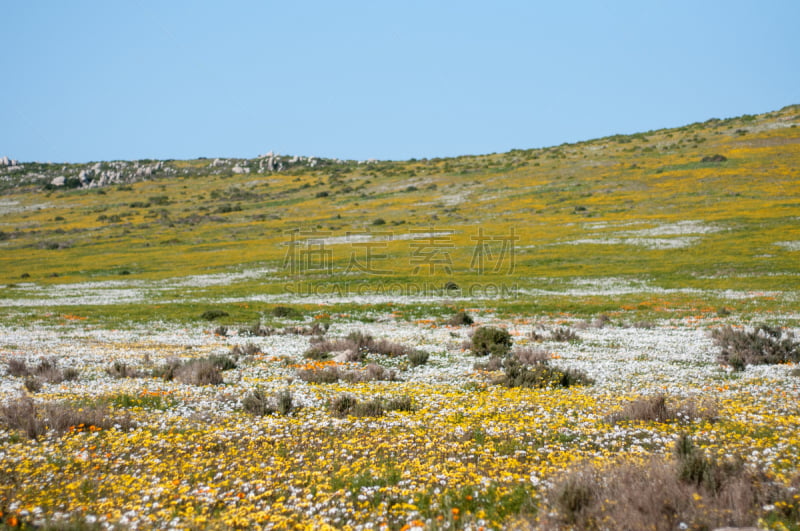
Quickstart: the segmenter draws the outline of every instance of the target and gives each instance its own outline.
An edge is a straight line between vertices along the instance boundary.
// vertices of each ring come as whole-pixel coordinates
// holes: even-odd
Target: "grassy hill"
[[[800,105],[779,111],[538,149],[458,158],[368,162],[317,160],[312,164],[292,164],[286,156],[284,171],[265,171],[263,160],[141,161],[158,170],[128,179],[135,182],[92,188],[71,188],[48,185],[53,175],[75,175],[84,168],[131,168],[131,163],[103,163],[91,165],[31,164],[3,176],[4,193],[0,203],[0,291],[1,312],[37,316],[50,307],[70,305],[65,293],[107,293],[111,300],[79,301],[105,315],[148,316],[150,303],[158,303],[165,318],[193,318],[210,303],[255,303],[235,318],[247,318],[275,300],[298,304],[341,303],[372,294],[371,302],[419,303],[431,298],[486,300],[501,310],[584,311],[667,308],[690,314],[732,304],[742,312],[791,309],[800,285]],[[117,297],[120,289],[139,290],[143,296]]]

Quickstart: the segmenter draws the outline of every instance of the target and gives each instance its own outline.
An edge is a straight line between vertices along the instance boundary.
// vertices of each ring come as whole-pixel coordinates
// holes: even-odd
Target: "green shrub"
[[[456,314],[446,321],[447,324],[453,326],[468,326],[473,324],[474,322],[473,318],[467,313],[463,311]]]
[[[475,356],[485,356],[489,355],[496,356],[503,356],[507,354],[511,348],[512,342],[511,336],[507,330],[490,326],[485,326],[477,328],[472,337],[472,351]]]
[[[229,315],[226,311],[215,309],[210,309],[212,310],[207,310],[200,315],[202,319],[211,321],[222,317],[226,317]]]
[[[40,391],[42,387],[42,383],[38,378],[31,376],[25,378],[24,385],[27,391],[32,393],[36,393]]]
[[[591,385],[594,381],[581,371],[572,369],[564,369],[552,366],[545,362],[538,363],[530,367],[523,366],[515,357],[511,356],[504,361],[504,375],[494,383],[511,388],[517,387],[526,388],[567,388],[582,385]]]
[[[212,365],[221,371],[231,370],[237,368],[237,365],[235,361],[232,357],[225,355],[211,355],[206,358]]]
[[[272,309],[272,316],[280,318],[287,318],[296,319],[301,317],[301,314],[295,309],[291,307],[283,306],[277,306]]]
[[[425,351],[419,350],[413,350],[407,353],[408,360],[412,367],[420,366],[426,364],[429,358],[429,353]]]
[[[378,417],[383,415],[388,411],[413,411],[411,398],[406,396],[393,398],[388,400],[380,397],[364,401],[360,401],[351,395],[347,394],[343,394],[338,396],[330,402],[329,410],[333,416],[340,417],[350,416],[359,417]]]

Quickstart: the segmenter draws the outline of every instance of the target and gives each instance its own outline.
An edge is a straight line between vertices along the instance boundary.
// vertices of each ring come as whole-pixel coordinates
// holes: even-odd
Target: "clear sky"
[[[253,157],[266,152],[351,159],[401,159],[486,153],[554,145],[619,133],[632,133],[717,118],[771,111],[800,101],[800,0],[709,1],[434,1],[200,1],[155,0],[123,1],[4,0],[0,5],[0,154],[25,161],[79,162],[96,160],[232,156]]]

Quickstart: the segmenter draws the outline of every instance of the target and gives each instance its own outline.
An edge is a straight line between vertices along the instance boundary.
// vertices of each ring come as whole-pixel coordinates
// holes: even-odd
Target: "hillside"
[[[800,529],[800,316],[797,305],[800,282],[800,106],[776,112],[547,148],[449,159],[364,162],[269,156],[251,160],[212,159],[51,165],[3,162],[4,190],[0,206],[0,529],[385,529],[409,531],[474,529]]]
[[[566,305],[606,309],[659,305],[653,294],[685,310],[737,303],[779,310],[794,301],[800,284],[800,178],[800,105],[774,112],[545,148],[444,159],[357,162],[269,155],[253,159],[213,159],[65,164],[18,163],[0,168],[4,190],[0,205],[0,305],[6,313],[21,308],[72,304],[133,307],[150,300],[176,308],[188,304],[285,301],[303,303],[362,301],[415,302],[429,298],[499,299],[497,305],[557,310]]]

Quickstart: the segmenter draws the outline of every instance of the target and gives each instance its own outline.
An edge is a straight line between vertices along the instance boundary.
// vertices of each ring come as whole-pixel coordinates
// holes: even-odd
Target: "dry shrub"
[[[626,404],[622,410],[608,416],[606,420],[611,423],[616,423],[624,421],[665,422],[701,420],[715,421],[719,412],[716,404],[709,400],[698,402],[694,400],[688,400],[677,406],[670,405],[668,397],[662,394],[649,397],[642,397]]]
[[[283,329],[281,333],[284,335],[319,336],[326,335],[329,325],[322,325],[319,323],[315,323],[311,326],[288,326]]]
[[[357,417],[378,417],[383,415],[389,411],[413,411],[411,398],[406,396],[387,399],[379,397],[364,401],[359,400],[353,396],[348,394],[344,394],[338,396],[332,400],[329,406],[329,410],[332,415],[338,417],[352,416]]]
[[[30,376],[25,378],[24,382],[24,386],[28,392],[35,393],[39,392],[42,387],[41,381],[37,378]]]
[[[133,378],[141,376],[140,372],[133,369],[124,362],[117,360],[112,363],[112,365],[105,370],[111,376],[117,378]]]
[[[245,411],[251,414],[261,416],[276,413],[283,415],[288,415],[294,408],[293,396],[289,390],[285,389],[270,396],[266,394],[260,389],[255,389],[246,395],[242,402],[243,407]]]
[[[385,355],[392,357],[397,357],[406,355],[414,350],[406,346],[386,339],[379,339],[381,340],[373,341],[368,344],[366,348],[370,352],[378,354]]]
[[[551,357],[549,353],[541,349],[535,349],[531,347],[517,347],[513,350],[512,355],[520,364],[529,366],[548,362]]]
[[[474,370],[487,371],[500,371],[503,367],[503,358],[497,356],[493,356],[485,362],[476,362],[473,366]]]
[[[366,375],[364,379],[361,379],[361,375],[362,371],[352,371],[351,374],[356,374],[356,379],[351,381],[357,382],[360,381],[392,381],[396,380],[396,372],[377,364],[368,364],[365,371]]]
[[[334,383],[339,381],[344,371],[340,370],[337,366],[324,366],[326,367],[316,368],[301,369],[296,372],[296,376],[301,380],[310,383]]]
[[[469,326],[473,324],[474,320],[467,312],[461,311],[454,315],[449,319],[446,322],[447,325],[456,326]]]
[[[429,353],[425,351],[421,350],[414,350],[406,354],[412,367],[420,366],[426,364],[429,358]]]
[[[173,371],[173,378],[181,383],[195,385],[215,385],[223,383],[223,378],[220,370],[212,361],[204,359],[197,359],[180,365]]]
[[[256,321],[254,324],[247,328],[242,328],[238,331],[240,336],[248,336],[265,337],[273,335],[276,332],[274,328],[270,327],[263,326],[260,321]]]
[[[26,362],[23,360],[12,358],[7,363],[7,371],[10,376],[18,377],[22,377],[29,376],[29,371]]]
[[[369,364],[362,370],[350,370],[342,369],[335,365],[330,365],[317,368],[313,368],[301,369],[296,372],[297,377],[302,380],[311,383],[334,383],[340,380],[351,383],[374,381],[396,381],[396,372],[377,364]]]
[[[257,355],[263,353],[262,352],[259,346],[251,342],[249,342],[244,345],[234,345],[230,351],[230,355],[236,358],[251,356]]]
[[[122,429],[128,429],[133,425],[127,416],[115,418],[111,417],[106,407],[102,406],[80,406],[63,403],[50,403],[38,406],[28,396],[12,401],[0,409],[0,423],[11,429],[23,431],[29,438],[35,439],[45,434],[49,429],[60,435],[73,430],[80,430],[107,429],[118,426]]]
[[[385,355],[393,357],[404,356],[413,351],[413,348],[385,339],[376,340],[370,335],[356,330],[344,338],[328,340],[313,340],[310,348],[305,352],[304,356],[309,359],[321,360],[330,358],[331,352],[349,352],[346,361],[361,361],[366,353]]]
[[[544,528],[570,526],[577,529],[606,529],[633,530],[649,529],[671,531],[680,527],[692,529],[714,529],[727,526],[742,527],[755,525],[764,513],[765,507],[792,498],[792,490],[772,482],[764,473],[744,467],[739,461],[718,461],[707,457],[683,436],[678,442],[675,458],[653,458],[643,463],[620,460],[606,465],[581,465],[569,472],[548,491],[547,502],[555,512],[544,511]],[[777,515],[790,518],[793,514]]]
[[[736,370],[743,370],[747,365],[768,364],[778,364],[800,361],[800,342],[796,341],[793,332],[763,324],[751,330],[735,329],[729,325],[712,331],[712,337],[715,343],[721,350],[718,360],[722,363],[730,365]]]
[[[59,369],[56,360],[49,358],[42,358],[37,366],[29,368],[25,361],[16,359],[9,360],[7,364],[7,370],[10,376],[35,378],[40,383],[43,381],[54,384],[75,380],[79,376],[79,372],[73,368]]]
[[[551,332],[551,338],[553,341],[566,342],[578,341],[581,339],[575,331],[568,327],[558,327]]]

